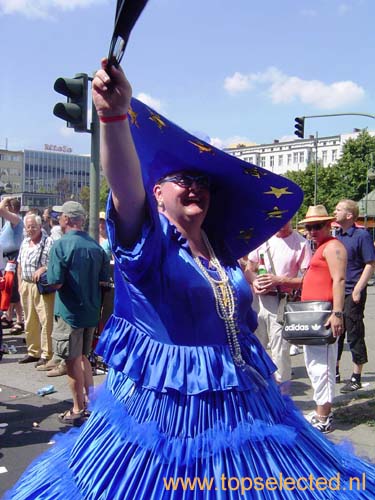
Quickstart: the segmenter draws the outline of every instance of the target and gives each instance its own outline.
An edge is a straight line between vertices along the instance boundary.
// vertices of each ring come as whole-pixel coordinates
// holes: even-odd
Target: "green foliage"
[[[79,196],[79,200],[85,209],[87,213],[89,213],[90,199],[90,190],[89,186],[83,186],[80,191]]]
[[[107,200],[109,192],[109,187],[107,181],[105,177],[102,177],[101,183],[100,184],[99,203],[100,211],[105,211],[106,207]]]
[[[340,199],[347,198],[358,201],[364,197],[366,193],[367,173],[368,169],[372,167],[372,160],[375,167],[375,137],[370,136],[367,130],[363,130],[356,139],[350,139],[343,145],[343,153],[340,159],[335,164],[325,167],[318,165],[316,170],[315,162],[309,164],[305,170],[301,171],[287,171],[286,177],[297,183],[303,190],[305,194],[303,203],[296,217],[299,220],[304,217],[309,206],[314,204],[315,169],[317,174],[317,204],[322,204],[326,206],[328,212],[332,213],[337,203]],[[369,187],[370,192],[373,187],[373,185]]]
[[[60,203],[63,203],[71,198],[72,190],[71,186],[71,182],[67,177],[63,177],[56,183],[56,187],[55,190],[59,197]]]

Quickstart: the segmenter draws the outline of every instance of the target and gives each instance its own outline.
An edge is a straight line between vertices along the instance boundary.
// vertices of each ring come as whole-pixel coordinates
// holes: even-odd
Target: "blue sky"
[[[220,147],[239,142],[263,143],[294,136],[294,116],[349,112],[375,113],[373,50],[375,46],[375,2],[371,0],[262,0],[150,0],[132,33],[122,64],[133,87],[133,93],[183,127]],[[9,149],[44,148],[44,144],[68,145],[77,153],[90,153],[90,135],[74,133],[52,114],[53,105],[64,98],[53,91],[54,80],[60,76],[70,77],[79,72],[93,73],[108,50],[114,19],[116,0],[0,0],[0,49],[1,57],[0,88],[0,148],[7,142]],[[372,119],[358,117],[315,118],[306,122],[306,134],[327,135],[352,131],[353,127],[375,129]]]

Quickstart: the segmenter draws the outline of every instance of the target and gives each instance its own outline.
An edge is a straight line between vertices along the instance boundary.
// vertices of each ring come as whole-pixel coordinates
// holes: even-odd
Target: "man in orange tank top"
[[[305,224],[305,228],[317,248],[304,279],[302,286],[302,300],[308,300],[329,301],[333,303],[332,313],[326,324],[331,327],[334,336],[338,337],[343,334],[343,317],[345,282],[345,277],[347,261],[347,253],[343,244],[331,236],[331,221],[335,218],[329,216],[323,204],[309,207],[306,217],[300,222]],[[305,363],[314,392],[314,400],[316,404],[316,410],[307,417],[310,423],[321,432],[326,433],[332,430],[333,415],[331,410],[335,392],[335,381],[337,350],[337,341],[336,343],[319,346],[304,346]]]

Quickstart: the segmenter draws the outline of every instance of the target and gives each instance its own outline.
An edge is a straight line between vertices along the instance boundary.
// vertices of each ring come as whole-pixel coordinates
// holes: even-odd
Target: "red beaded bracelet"
[[[119,121],[123,121],[127,119],[127,114],[121,114],[123,115],[111,116],[99,116],[100,121],[104,123],[107,123]]]

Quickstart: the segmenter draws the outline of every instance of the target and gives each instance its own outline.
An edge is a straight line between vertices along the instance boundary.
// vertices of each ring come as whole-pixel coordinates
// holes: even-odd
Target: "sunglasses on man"
[[[210,178],[205,175],[199,175],[177,174],[177,175],[165,177],[159,181],[159,185],[166,182],[172,182],[184,188],[191,188],[194,182],[199,188],[210,189]]]
[[[325,222],[321,222],[321,223],[310,224],[306,224],[305,227],[306,230],[309,231],[315,230],[316,231],[321,230],[324,226],[325,228],[326,223]]]

